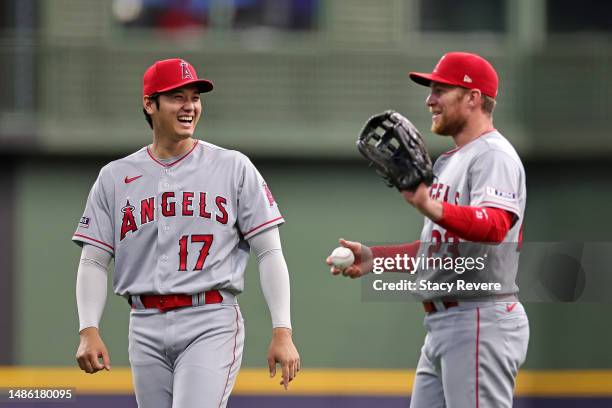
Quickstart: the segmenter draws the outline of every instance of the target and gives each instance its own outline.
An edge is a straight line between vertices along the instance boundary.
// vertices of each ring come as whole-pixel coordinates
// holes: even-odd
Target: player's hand
[[[443,215],[443,208],[442,203],[431,198],[429,194],[429,188],[425,183],[421,183],[414,192],[406,190],[401,192],[406,201],[415,207],[420,212],[435,222],[440,220]]]
[[[373,267],[373,256],[370,248],[358,242],[350,241],[341,238],[339,241],[340,245],[349,249],[353,252],[355,259],[354,263],[345,269],[341,269],[333,266],[330,256],[326,259],[326,263],[331,266],[331,271],[332,275],[337,275],[341,274],[354,279],[362,276],[372,271]]]
[[[282,381],[279,383],[287,390],[289,382],[293,380],[301,368],[300,356],[292,340],[292,333],[291,329],[285,328],[274,328],[271,342],[268,351],[268,361],[270,377],[276,376],[276,363],[280,364],[282,371]]]
[[[94,327],[89,327],[84,329],[80,333],[80,343],[76,355],[76,357],[79,367],[84,371],[91,374],[95,373],[103,369],[110,371],[111,368],[109,354],[105,345],[100,337],[98,329]],[[103,362],[99,362],[101,358]]]

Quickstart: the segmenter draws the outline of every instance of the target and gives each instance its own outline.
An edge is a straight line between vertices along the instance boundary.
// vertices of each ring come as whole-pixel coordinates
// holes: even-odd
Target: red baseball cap
[[[143,95],[150,95],[167,91],[191,84],[195,84],[201,93],[210,92],[213,88],[213,83],[206,79],[198,79],[197,73],[193,66],[184,60],[175,58],[157,61],[145,71],[143,78]]]
[[[439,61],[431,74],[426,73],[410,72],[410,78],[415,82],[421,85],[429,86],[432,81],[458,86],[470,89],[478,89],[484,94],[493,98],[497,97],[498,87],[498,76],[492,65],[486,60],[477,54],[462,52],[451,52],[444,55]]]

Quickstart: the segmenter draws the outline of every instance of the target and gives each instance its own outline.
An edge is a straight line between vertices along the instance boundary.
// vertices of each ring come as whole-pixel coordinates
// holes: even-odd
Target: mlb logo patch
[[[90,223],[90,218],[88,217],[82,216],[79,222],[79,226],[83,228],[88,228]]]
[[[507,201],[515,201],[517,197],[517,194],[513,192],[508,192],[499,190],[493,187],[487,187],[486,190],[487,195],[491,196],[495,198]]]

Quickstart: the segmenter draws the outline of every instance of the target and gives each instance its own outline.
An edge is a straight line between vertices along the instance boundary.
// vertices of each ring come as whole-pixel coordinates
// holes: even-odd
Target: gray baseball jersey
[[[192,149],[181,157],[167,163],[157,160],[146,147],[126,157],[110,163],[102,169],[89,195],[85,210],[72,239],[78,243],[88,243],[109,251],[115,257],[115,269],[113,283],[115,293],[123,296],[150,293],[164,294],[173,293],[191,294],[213,289],[224,289],[237,295],[244,289],[244,272],[249,256],[249,246],[246,239],[261,231],[284,222],[277,205],[263,178],[247,157],[237,151],[227,150],[206,142],[196,141]]]
[[[510,296],[518,291],[515,282],[518,265],[518,253],[516,244],[520,239],[526,197],[525,174],[521,161],[511,144],[497,131],[492,131],[463,146],[441,155],[433,166],[437,178],[430,189],[430,195],[436,199],[463,206],[502,208],[514,214],[517,219],[501,245],[468,244],[454,247],[461,240],[453,234],[426,218],[421,237],[420,254],[435,256],[487,257],[483,269],[466,271],[461,274],[454,270],[418,270],[417,278],[439,283],[456,282],[450,291],[419,291],[418,296],[433,301],[437,311],[426,315],[424,322],[427,334],[418,363],[411,401],[411,408],[434,407],[448,407],[465,408],[479,406],[511,408],[516,374],[526,358],[529,335],[529,323],[524,307]],[[480,289],[471,291],[459,290],[456,284],[459,279],[474,283],[501,282],[502,291]],[[460,299],[457,305],[446,308],[440,298]],[[483,299],[478,301],[461,302],[466,297]]]
[[[276,203],[263,178],[245,155],[200,141],[195,141],[191,150],[181,157],[162,161],[156,159],[146,147],[125,158],[112,162],[102,169],[89,195],[83,216],[73,237],[75,242],[93,244],[108,251],[115,257],[114,292],[123,296],[149,294],[193,294],[215,289],[223,295],[222,304],[205,304],[162,312],[156,309],[140,309],[137,300],[131,313],[129,332],[129,352],[136,398],[140,408],[169,408],[173,406],[225,407],[237,376],[243,351],[244,327],[241,314],[235,296],[243,290],[244,273],[249,255],[248,238],[259,232],[284,222]]]
[[[434,199],[456,205],[482,207],[494,207],[509,211],[515,216],[516,220],[504,239],[504,243],[518,243],[521,238],[521,231],[526,199],[525,175],[523,166],[519,157],[512,145],[498,132],[493,130],[465,145],[443,154],[434,163],[434,172],[436,179],[430,189],[430,194]],[[469,291],[454,285],[452,290],[418,290],[417,295],[423,299],[474,297],[483,297],[518,293],[518,288],[515,282],[518,266],[519,253],[516,249],[516,245],[502,244],[498,246],[470,244],[452,247],[462,241],[452,233],[426,217],[420,239],[422,243],[418,255],[427,256],[447,256],[441,252],[456,256],[484,259],[482,269],[473,269],[460,274],[449,270],[432,268],[418,270],[417,280],[441,283],[456,282],[460,280],[481,283],[500,283],[501,289],[480,290]]]

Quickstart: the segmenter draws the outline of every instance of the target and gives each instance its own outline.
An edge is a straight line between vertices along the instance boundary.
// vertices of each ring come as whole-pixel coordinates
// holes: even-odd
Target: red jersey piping
[[[225,387],[224,385],[224,390],[221,396],[221,399],[218,406],[220,407],[223,402],[227,389],[229,382],[230,377],[232,368],[236,360],[236,354],[237,338],[239,331],[239,317],[238,310],[236,306],[234,306],[236,313],[236,332],[234,336],[233,358],[231,363],[228,369],[228,374],[226,380]]]
[[[500,202],[485,200],[486,201],[481,201],[479,205],[476,207],[491,207],[492,203],[495,207],[492,208],[500,208],[507,211],[518,214],[519,210],[517,207],[510,206]]]
[[[483,136],[494,131],[497,131],[497,129],[493,128],[484,132],[478,136],[474,139],[464,145],[457,147],[446,152],[442,153],[442,155],[450,155],[454,153],[462,148],[466,146]]]
[[[476,309],[477,318],[476,339],[476,361],[475,366],[476,371],[475,376],[475,390],[476,408],[479,408],[479,352],[480,330],[480,309],[478,306]]]
[[[85,235],[77,233],[76,232],[73,236],[73,238],[76,237],[84,238],[95,242],[105,246],[109,248],[114,251],[114,247],[104,242]]]
[[[150,151],[149,146],[147,146],[147,152],[149,156],[153,161],[162,166],[167,168],[173,166],[177,164],[188,156],[196,147],[199,143],[198,140],[195,140],[193,147],[186,153],[183,156],[171,163],[164,163],[155,158]]]
[[[246,236],[259,229],[269,224],[282,219],[284,218],[281,216],[266,222],[258,226],[253,228],[244,234],[244,236]]]

